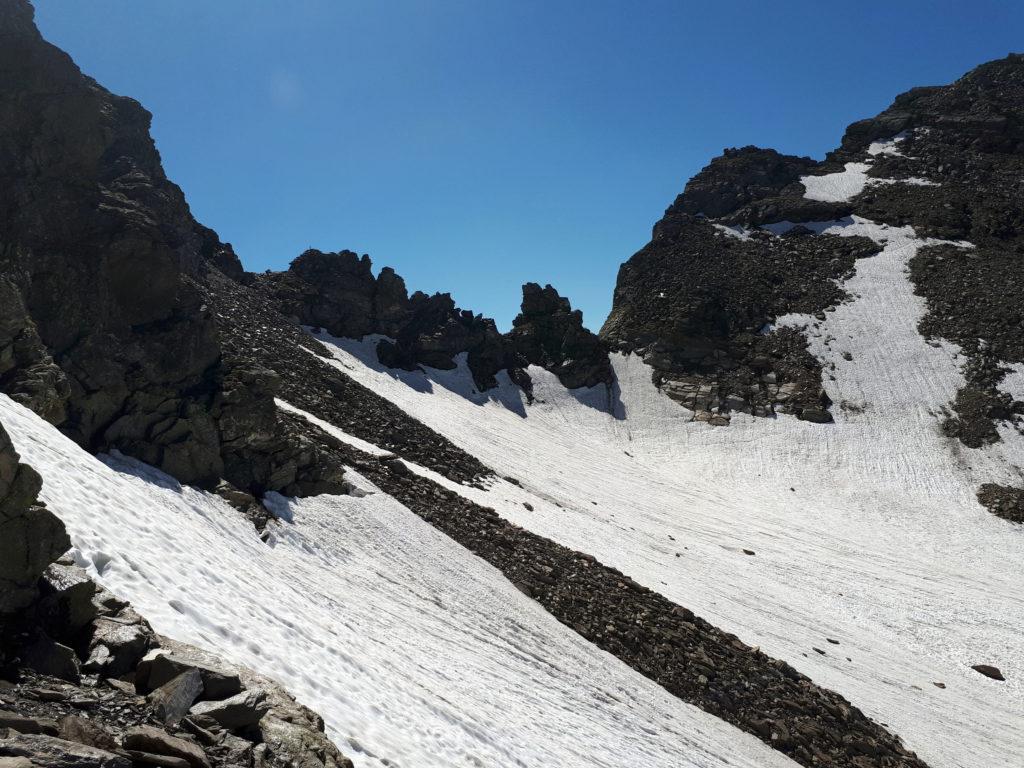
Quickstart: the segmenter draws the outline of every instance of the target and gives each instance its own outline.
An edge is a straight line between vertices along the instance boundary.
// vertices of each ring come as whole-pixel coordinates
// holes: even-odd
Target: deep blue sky
[[[608,314],[617,266],[647,241],[651,226],[689,178],[724,147],[757,144],[816,157],[835,146],[848,122],[875,114],[910,86],[949,82],[976,64],[1024,47],[1024,4],[1013,0],[848,2],[736,0],[673,1],[431,0],[35,0],[40,29],[108,89],[137,98],[154,114],[153,131],[169,176],[182,186],[197,218],[233,244],[248,269],[281,268],[307,247],[368,252],[377,268],[391,264],[414,289],[451,291],[459,305],[495,317],[505,329],[517,311],[522,281],[550,282],[584,311],[585,322],[595,330]]]

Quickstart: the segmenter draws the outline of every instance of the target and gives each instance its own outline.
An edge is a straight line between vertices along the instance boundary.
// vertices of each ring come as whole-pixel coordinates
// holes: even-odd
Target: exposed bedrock
[[[530,363],[553,371],[567,388],[586,387],[611,382],[612,375],[605,345],[582,325],[582,315],[552,288],[529,283],[523,287],[522,311],[509,334],[500,334],[493,320],[458,307],[449,293],[426,294],[420,291],[409,296],[403,279],[387,266],[374,278],[370,259],[347,250],[330,254],[310,249],[294,260],[287,271],[258,276],[260,284],[281,312],[305,325],[323,328],[334,336],[357,338],[376,333],[390,338],[380,341],[376,350],[382,365],[412,371],[421,366],[453,370],[458,356],[464,353],[478,389],[486,390],[496,386],[496,375],[504,370],[530,394],[531,386],[523,368]]]
[[[26,607],[38,596],[37,583],[45,568],[69,548],[70,542],[62,522],[36,500],[41,487],[41,478],[32,468],[21,462],[5,430],[0,424],[0,617]]]
[[[309,449],[281,432],[276,423],[271,390],[224,358],[217,327],[198,285],[213,271],[250,283],[231,247],[194,220],[180,189],[166,178],[149,132],[150,114],[132,99],[115,96],[81,73],[68,56],[42,39],[34,24],[32,6],[23,0],[5,0],[0,9],[0,256],[0,388],[92,451],[116,449],[161,468],[184,482],[211,487],[223,477],[250,490],[295,490],[320,484],[302,477],[302,465],[310,463]]]
[[[814,235],[811,228],[796,227],[787,238],[757,228],[772,223],[834,220],[853,214],[891,225],[912,225],[919,235],[970,242],[975,248],[941,246],[923,249],[911,263],[911,279],[929,305],[920,332],[956,342],[969,354],[968,385],[952,406],[958,415],[946,429],[973,448],[998,438],[995,421],[1018,419],[1021,407],[995,391],[1002,375],[978,377],[982,353],[1002,362],[1024,362],[1019,340],[1023,338],[1024,214],[1020,205],[1024,171],[1024,56],[1015,55],[977,67],[952,85],[912,89],[877,117],[851,124],[839,148],[821,162],[754,147],[727,150],[693,178],[655,226],[652,241],[620,268],[612,312],[600,333],[611,345],[644,353],[659,386],[712,423],[726,423],[730,411],[741,410],[767,416],[777,409],[803,413],[800,407],[762,398],[763,386],[749,387],[758,376],[773,376],[777,384],[787,373],[748,365],[752,336],[786,312],[818,314],[846,298],[840,284],[857,260],[878,251],[864,240],[840,245],[837,237]],[[800,177],[838,172],[848,162],[864,162],[870,182],[846,203],[808,200]],[[814,359],[807,354],[797,400],[808,405],[816,401]],[[726,225],[750,227],[741,237],[722,233]],[[899,143],[881,152],[871,144],[896,137]],[[812,406],[812,420],[827,420],[827,414]],[[741,370],[741,383],[727,382]]]

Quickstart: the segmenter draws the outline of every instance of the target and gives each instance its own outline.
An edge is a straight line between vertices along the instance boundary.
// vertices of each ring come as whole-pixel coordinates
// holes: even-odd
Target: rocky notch
[[[532,387],[524,368],[532,363],[552,371],[568,389],[612,383],[612,375],[605,345],[583,326],[582,317],[551,285],[524,284],[522,310],[509,334],[500,335],[493,320],[457,307],[450,294],[416,292],[409,297],[404,280],[387,266],[374,278],[370,258],[350,251],[327,253],[310,249],[295,259],[286,272],[263,274],[257,278],[265,295],[284,315],[338,337],[357,338],[377,334],[387,337],[377,344],[378,361],[389,367],[410,370],[423,366],[447,370],[456,368],[456,358],[464,353],[478,389],[484,391],[497,385],[496,374],[504,371],[530,395]]]

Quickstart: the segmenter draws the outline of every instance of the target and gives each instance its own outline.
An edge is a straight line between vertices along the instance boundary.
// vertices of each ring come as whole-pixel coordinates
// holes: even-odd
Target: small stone
[[[1005,681],[1005,678],[997,667],[985,664],[972,665],[972,669],[973,669],[983,675],[997,681]]]
[[[751,556],[755,556],[757,554],[753,551],[748,549],[744,549],[742,550],[745,555]]]

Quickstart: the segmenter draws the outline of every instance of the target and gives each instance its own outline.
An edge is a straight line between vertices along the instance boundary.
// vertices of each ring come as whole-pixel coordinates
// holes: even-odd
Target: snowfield
[[[962,383],[958,348],[922,338],[915,327],[926,309],[905,275],[907,262],[924,242],[909,228],[889,227],[856,218],[814,225],[816,232],[868,236],[885,245],[880,255],[858,261],[855,276],[843,285],[853,298],[818,321],[809,315],[780,318],[779,323],[807,327],[812,352],[823,361],[836,424],[816,426],[787,416],[763,420],[735,413],[728,428],[700,423],[653,387],[650,369],[634,356],[612,355],[616,387],[568,392],[545,370],[531,367],[537,401],[530,406],[504,373],[497,389],[478,394],[463,360],[456,370],[392,371],[376,360],[377,336],[356,341],[319,336],[334,352],[334,365],[450,439],[515,484],[497,478],[486,491],[445,483],[476,503],[494,508],[508,520],[575,550],[585,551],[842,694],[876,720],[886,724],[934,768],[1021,768],[1024,755],[1024,530],[983,510],[974,496],[980,482],[1020,483],[1024,477],[1024,438],[1010,427],[1002,429],[1003,442],[982,450],[968,450],[941,435],[943,412]],[[839,200],[857,192],[865,170],[856,166],[822,178],[807,194]],[[982,662],[1000,667],[1008,681],[991,681],[970,668]],[[1017,367],[1003,387],[1019,391],[1024,375]],[[894,150],[892,142],[877,145],[875,154]]]
[[[543,766],[784,768],[795,764],[754,738],[682,702],[562,626],[495,571],[354,473],[349,474],[366,495],[270,501],[280,518],[267,545],[261,542],[251,524],[216,496],[182,486],[151,467],[120,457],[93,458],[29,411],[0,394],[0,418],[23,458],[44,476],[43,501],[68,524],[77,562],[116,594],[131,600],[157,631],[208,650],[279,680],[302,702],[324,715],[329,734],[360,768],[421,768]]]

